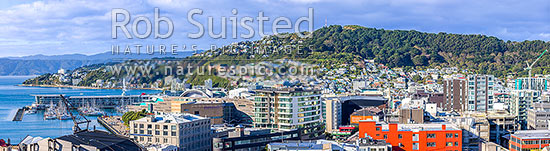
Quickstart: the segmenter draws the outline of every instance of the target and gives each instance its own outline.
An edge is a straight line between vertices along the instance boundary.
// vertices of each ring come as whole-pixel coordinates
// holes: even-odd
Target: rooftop
[[[136,122],[149,122],[160,123],[183,123],[190,122],[198,120],[206,119],[208,119],[203,117],[191,114],[185,113],[182,113],[178,114],[160,114],[148,116],[140,119],[136,120]]]
[[[103,131],[83,131],[85,132],[74,133],[76,134],[62,136],[56,139],[64,140],[70,142],[74,145],[84,145],[93,146],[100,150],[141,150],[139,146],[131,141],[130,139],[124,137],[113,135]]]
[[[517,131],[511,136],[515,136],[518,137],[522,139],[540,139],[542,138],[546,139],[550,139],[550,130],[519,130],[521,131]]]

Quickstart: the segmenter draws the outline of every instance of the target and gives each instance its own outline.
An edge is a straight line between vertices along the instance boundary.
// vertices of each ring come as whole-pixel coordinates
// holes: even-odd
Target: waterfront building
[[[365,120],[359,122],[359,138],[371,138],[375,140],[384,140],[392,145],[393,150],[403,150],[407,151],[420,150],[462,150],[462,130],[450,125],[440,124],[397,124],[393,123],[387,124],[383,124],[370,120]]]
[[[292,88],[284,88],[282,89],[263,89],[255,90],[256,94],[254,102],[254,114],[253,119],[254,123],[254,127],[261,128],[265,128],[283,130],[303,129],[308,134],[313,134],[305,137],[318,137],[323,130],[321,125],[322,119],[321,108],[322,108],[320,91],[314,89]]]
[[[124,105],[129,104],[141,103],[152,98],[151,96],[147,95],[116,95],[94,96],[67,96],[63,95],[71,105],[75,107],[82,107],[88,105],[88,103],[93,102],[99,108],[113,108]],[[56,104],[61,101],[61,95],[33,95],[35,98],[35,103],[39,108],[43,109],[51,103]]]
[[[547,150],[549,145],[550,147],[550,130],[520,130],[522,131],[517,131],[510,135],[509,151],[523,151],[530,150],[528,151],[535,150],[542,151],[545,147]]]
[[[211,150],[212,138],[210,128],[210,119],[186,113],[183,114],[167,114],[149,115],[138,120],[130,121],[129,125],[130,129],[130,137],[145,146],[153,145],[166,144],[177,146],[180,151],[195,150]]]
[[[488,111],[493,110],[494,98],[493,94],[496,78],[492,75],[468,75],[466,79],[467,79],[467,94],[468,98],[466,104],[467,102],[467,111],[480,111],[484,112]]]
[[[510,112],[511,114],[516,116],[522,130],[528,129],[527,128],[527,113],[528,109],[532,108],[534,103],[540,102],[541,98],[540,91],[532,90],[513,90],[512,93],[512,99],[510,105]]]

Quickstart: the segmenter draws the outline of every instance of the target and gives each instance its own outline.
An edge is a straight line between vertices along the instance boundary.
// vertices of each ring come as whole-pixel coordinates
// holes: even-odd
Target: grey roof
[[[137,144],[133,142],[128,138],[120,136],[113,135],[103,131],[93,130],[95,131],[86,131],[75,133],[76,134],[62,136],[56,139],[67,141],[70,142],[74,145],[84,145],[93,146],[102,151],[140,151],[141,149]]]

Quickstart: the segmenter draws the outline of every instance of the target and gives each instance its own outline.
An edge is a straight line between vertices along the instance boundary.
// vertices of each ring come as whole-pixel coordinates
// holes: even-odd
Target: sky
[[[260,38],[257,19],[249,23],[256,31],[254,38],[232,38],[232,27],[229,19],[227,25],[227,38],[213,38],[207,35],[197,39],[189,38],[188,34],[197,32],[198,28],[187,19],[188,12],[193,9],[202,9],[204,13],[193,18],[208,27],[207,21],[209,16],[213,18],[214,33],[220,32],[222,17],[237,17],[238,23],[244,16],[255,18],[262,12],[271,19],[264,26],[267,34],[272,34],[272,21],[278,17],[285,17],[290,19],[292,26],[299,17],[308,17],[308,8],[313,8],[313,22],[314,30],[323,27],[326,23],[330,25],[359,25],[367,27],[388,29],[413,30],[434,33],[441,32],[467,34],[480,34],[494,36],[504,40],[518,41],[531,40],[539,40],[550,41],[550,0],[526,0],[522,1],[502,0],[345,0],[204,0],[95,0],[91,1],[73,0],[12,0],[0,2],[0,57],[34,55],[38,54],[51,55],[80,53],[81,54],[95,54],[110,51],[113,45],[122,47],[138,45],[169,45],[176,44],[180,46],[186,46],[189,50],[194,44],[199,49],[207,49],[212,45],[220,46],[243,40],[256,40]],[[129,39],[125,37],[121,30],[117,30],[119,36],[115,39],[111,38],[112,26],[111,11],[116,8],[121,8],[128,11],[130,15],[129,29],[132,34],[131,24],[139,16],[147,17],[153,24],[155,8],[159,8],[161,16],[169,18],[173,21],[174,31],[171,37],[164,39],[156,38],[152,35],[145,39]],[[144,33],[146,25],[141,22],[138,27],[138,33]],[[161,33],[167,32],[167,25],[162,22],[159,27]],[[237,28],[238,34],[247,34],[243,27],[238,24]],[[306,23],[301,24],[301,30],[307,30]],[[235,16],[233,10],[237,10]]]

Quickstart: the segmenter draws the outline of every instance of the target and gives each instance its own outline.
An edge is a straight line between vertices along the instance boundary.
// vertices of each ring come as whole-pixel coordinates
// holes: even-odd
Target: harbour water
[[[48,137],[52,138],[56,138],[63,135],[71,134],[73,123],[71,120],[43,120],[43,111],[40,111],[36,114],[26,114],[21,121],[14,122],[12,119],[18,109],[25,106],[30,105],[35,101],[33,94],[64,94],[70,96],[84,95],[88,96],[92,95],[96,96],[103,95],[118,95],[122,94],[122,90],[118,89],[84,89],[62,88],[20,87],[22,86],[15,86],[32,77],[27,76],[0,76],[0,139],[10,139],[12,144],[15,144],[21,141],[25,136],[29,135],[34,137],[39,136],[44,138]],[[129,90],[125,92],[128,95],[138,95],[142,93],[150,94],[153,93],[157,93],[160,91],[148,90]],[[96,129],[104,129],[101,125],[97,124],[96,117],[86,117],[92,121],[90,128],[96,127]],[[107,114],[112,115],[117,113],[107,111]]]

